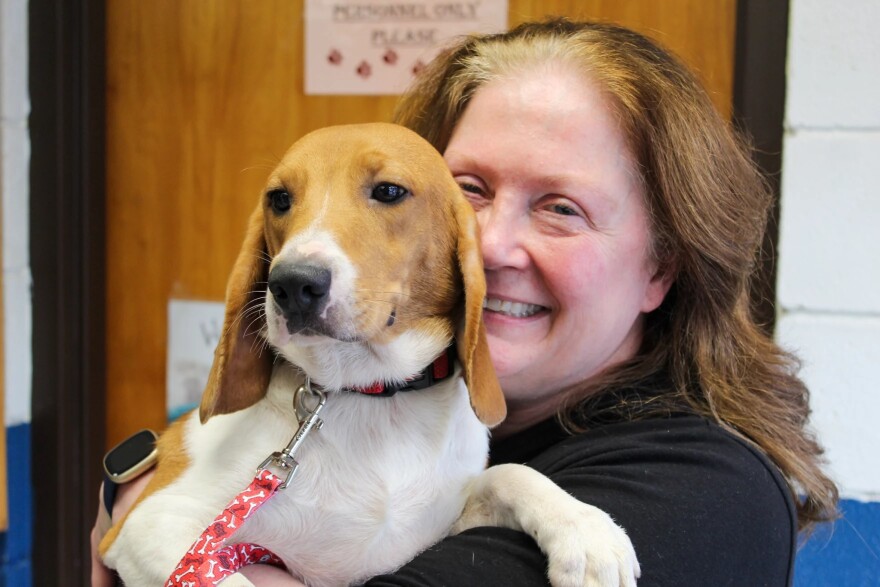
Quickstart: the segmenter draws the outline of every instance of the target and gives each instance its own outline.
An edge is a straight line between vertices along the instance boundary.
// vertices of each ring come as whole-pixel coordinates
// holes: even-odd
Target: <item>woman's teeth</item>
[[[540,311],[543,307],[539,305],[499,300],[500,299],[490,299],[486,298],[483,303],[483,308],[496,312],[519,318],[532,316]]]

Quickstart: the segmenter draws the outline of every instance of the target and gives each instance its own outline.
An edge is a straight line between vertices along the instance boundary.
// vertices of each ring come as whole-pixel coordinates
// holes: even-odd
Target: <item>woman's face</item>
[[[509,425],[532,423],[557,411],[560,390],[592,377],[610,365],[632,357],[638,351],[643,329],[642,315],[658,307],[669,288],[668,280],[658,274],[649,254],[649,223],[636,167],[613,113],[592,81],[562,68],[546,68],[491,82],[478,90],[457,126],[444,155],[456,179],[475,208],[480,225],[487,282],[487,305],[484,316],[492,358],[509,406]]]

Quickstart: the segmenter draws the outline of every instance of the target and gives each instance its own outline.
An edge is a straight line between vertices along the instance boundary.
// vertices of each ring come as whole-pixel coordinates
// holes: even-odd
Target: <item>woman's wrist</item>
[[[118,521],[128,512],[144,490],[156,472],[154,469],[150,469],[133,480],[118,486],[116,497],[110,513],[110,517],[114,523]]]
[[[106,453],[103,460],[104,480],[102,487],[102,501],[106,511],[111,512],[116,499],[116,494],[121,488],[137,479],[146,472],[152,470],[157,460],[158,455],[156,445],[158,437],[156,433],[149,429],[143,429],[125,439]]]

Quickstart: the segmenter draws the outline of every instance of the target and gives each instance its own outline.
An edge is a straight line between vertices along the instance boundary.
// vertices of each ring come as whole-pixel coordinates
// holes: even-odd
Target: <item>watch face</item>
[[[104,467],[111,478],[123,476],[135,469],[137,469],[154,457],[156,436],[151,430],[142,430],[124,441],[107,453],[104,459]]]

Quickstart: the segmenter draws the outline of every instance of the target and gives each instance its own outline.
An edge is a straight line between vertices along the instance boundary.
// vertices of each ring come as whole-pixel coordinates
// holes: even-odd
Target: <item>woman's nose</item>
[[[480,227],[481,249],[486,270],[507,267],[522,268],[528,261],[528,255],[525,246],[525,232],[528,226],[527,219],[519,215],[497,195],[491,203],[476,213]]]

